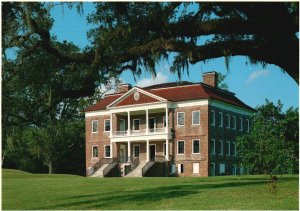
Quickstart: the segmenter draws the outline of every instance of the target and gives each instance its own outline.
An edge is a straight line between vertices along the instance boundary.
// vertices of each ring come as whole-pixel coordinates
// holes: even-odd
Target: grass
[[[20,210],[28,209],[32,210],[37,209],[88,209],[92,210],[101,209],[112,210],[110,209],[127,210],[132,209],[145,210],[149,209],[153,210],[158,209],[162,210],[171,209],[181,210],[185,209],[195,209],[199,210],[208,209],[228,209],[233,210],[250,209],[261,210],[265,209],[272,210],[285,210],[289,209],[298,210],[299,204],[299,195],[298,188],[299,186],[298,175],[287,175],[279,176],[277,194],[273,195],[269,189],[268,183],[270,179],[269,175],[251,176],[232,176],[201,178],[180,178],[176,177],[168,178],[89,178],[71,175],[58,175],[32,174],[16,170],[2,169],[2,209],[16,209]]]

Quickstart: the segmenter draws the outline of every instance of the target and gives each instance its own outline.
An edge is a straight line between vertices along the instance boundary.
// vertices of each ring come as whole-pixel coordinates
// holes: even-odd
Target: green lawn
[[[14,170],[2,169],[2,209],[94,209],[139,209],[160,209],[164,210],[169,209],[229,209],[233,210],[250,209],[254,209],[258,210],[267,209],[271,210],[278,209],[282,210],[291,209],[298,210],[299,203],[298,196],[299,196],[298,189],[299,185],[298,176],[287,175],[279,176],[278,185],[278,194],[272,195],[267,184],[270,178],[269,176],[233,176],[202,178],[91,178],[69,175],[56,175],[32,174]]]

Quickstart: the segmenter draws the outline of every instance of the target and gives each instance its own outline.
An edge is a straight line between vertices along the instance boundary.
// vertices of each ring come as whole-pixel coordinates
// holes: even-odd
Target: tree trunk
[[[53,162],[49,161],[48,166],[49,170],[49,174],[53,174],[53,168],[52,163]]]

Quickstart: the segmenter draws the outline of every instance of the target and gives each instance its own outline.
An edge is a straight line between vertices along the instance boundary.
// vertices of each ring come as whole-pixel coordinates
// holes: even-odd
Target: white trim
[[[226,118],[227,116],[226,121],[226,128],[228,129],[232,128],[231,127],[230,128],[231,124],[230,118],[231,120],[230,114],[226,114]]]
[[[230,111],[244,115],[248,115],[252,116],[255,112],[244,108],[241,108],[241,107],[230,104],[214,99],[212,100],[210,100],[210,105],[218,108]]]
[[[220,149],[220,151],[218,155],[223,155],[224,147],[224,145],[223,140],[219,140],[219,142],[220,146],[223,146],[218,148]],[[221,143],[221,144],[220,145],[220,143]],[[220,152],[221,152],[221,153],[220,154]]]
[[[208,99],[199,99],[197,100],[193,100],[187,101],[175,102],[171,104],[173,105],[169,107],[173,108],[180,108],[184,107],[199,106],[208,105],[209,101]]]
[[[185,140],[177,140],[177,155],[184,155],[185,153]],[[184,152],[183,153],[179,153],[179,142],[183,142],[183,147],[184,145],[183,150]]]
[[[167,102],[153,102],[155,103],[150,103],[136,104],[125,106],[120,106],[116,107],[108,108],[109,109],[111,113],[120,113],[132,111],[138,111],[156,109],[165,108],[169,105],[168,104]]]
[[[133,121],[132,129],[133,131],[140,131],[140,122],[140,118],[135,119],[131,120]],[[134,121],[137,120],[139,121],[139,129],[137,130],[135,128],[135,126]]]
[[[247,124],[247,128],[246,132],[250,132],[250,123],[249,119],[246,119]]]
[[[138,146],[139,150],[139,156],[138,157],[140,157],[140,144],[133,144],[132,148],[133,146],[133,157],[136,157],[135,154],[135,147]]]
[[[163,128],[166,128],[167,124],[165,127],[166,120],[166,116],[163,116]]]
[[[201,114],[200,110],[194,110],[196,111],[192,111],[192,125],[200,125],[201,121],[200,119],[201,115]],[[198,124],[194,124],[194,114],[195,112],[199,112],[199,123]]]
[[[226,155],[229,156],[230,156],[231,153],[229,152],[231,151],[230,148],[230,141],[226,141],[227,147],[227,151]]]
[[[99,129],[99,121],[97,120],[92,120],[91,125],[92,123],[92,133],[93,133],[95,133],[93,134],[98,133]],[[97,126],[96,129],[98,129],[94,132],[93,129],[93,123],[96,122],[97,122]]]
[[[233,128],[231,129],[236,130],[236,116],[235,115],[231,116],[233,117]]]
[[[195,174],[199,174],[200,172],[200,163],[193,163],[192,169],[192,173]]]
[[[220,117],[220,122],[219,127],[222,128],[223,128],[223,113],[221,112],[219,112],[219,114],[221,118]]]
[[[243,118],[241,117],[239,118],[240,122],[240,127],[239,131],[243,131]]]
[[[201,154],[201,143],[200,139],[193,139],[192,142],[192,154]],[[194,142],[197,141],[199,142],[199,152],[198,153],[194,153]]]
[[[184,127],[185,125],[185,112],[177,112],[177,127]],[[178,115],[179,113],[183,113],[184,114],[183,117],[184,120],[183,125],[179,125],[178,123],[179,123],[178,119]]]
[[[100,111],[93,111],[85,112],[85,117],[102,116],[111,114],[111,112],[106,110],[102,110]]]
[[[166,143],[163,143],[163,155],[166,156]]]
[[[216,153],[216,144],[215,139],[211,139],[211,140],[214,144],[213,150],[214,149],[212,154],[211,150],[210,152],[211,155],[215,155]],[[211,144],[209,145],[211,146]],[[212,148],[213,147],[211,147],[211,148]]]
[[[136,92],[136,91],[149,96],[160,101],[167,101],[167,100],[163,98],[148,92],[144,90],[137,87],[134,87],[128,91],[114,101],[108,105],[107,104],[106,108],[110,108],[114,106],[113,105],[119,102],[124,99],[131,94],[135,92]]]
[[[109,121],[109,126],[111,130],[111,123],[110,119],[104,119],[104,132],[110,132],[110,130],[106,131],[106,126],[105,122],[108,121]]]
[[[112,145],[110,144],[105,144],[104,147],[104,158],[112,158],[112,149],[111,151],[112,147],[111,149]],[[110,148],[110,156],[106,156],[106,146],[109,146]]]
[[[210,112],[211,116],[213,112],[213,122],[209,124],[212,126],[215,126],[215,112],[216,111],[212,110]],[[212,118],[212,116],[209,117]],[[210,122],[211,122],[211,121],[210,120]]]
[[[99,158],[99,146],[97,145],[92,145],[92,159],[97,158]],[[97,147],[97,152],[98,156],[96,157],[94,157],[93,148],[96,147]]]

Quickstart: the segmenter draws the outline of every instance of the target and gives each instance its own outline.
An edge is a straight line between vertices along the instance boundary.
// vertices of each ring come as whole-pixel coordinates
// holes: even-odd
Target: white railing
[[[132,135],[145,134],[146,133],[146,129],[140,129],[138,130],[131,130],[130,133]]]
[[[127,135],[127,131],[114,131],[113,134],[115,136],[126,136]]]
[[[153,128],[148,130],[148,134],[146,129],[134,130],[130,130],[130,133],[127,132],[129,131],[115,131],[113,132],[113,136],[134,136],[141,135],[152,134],[150,135],[159,134],[170,133],[171,131],[170,127],[169,129],[168,127],[168,131],[167,128]]]
[[[149,129],[149,133],[152,133],[150,134],[155,133],[161,133],[166,132],[166,129],[164,128],[151,128],[153,129]]]

